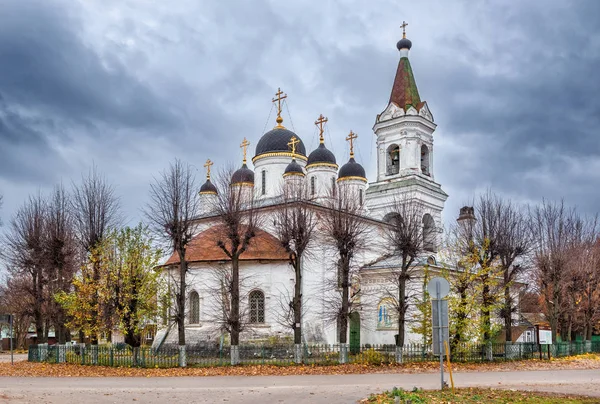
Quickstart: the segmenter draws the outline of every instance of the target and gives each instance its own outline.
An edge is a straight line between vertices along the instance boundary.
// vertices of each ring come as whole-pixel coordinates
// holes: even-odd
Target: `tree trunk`
[[[504,283],[505,287],[504,292],[504,314],[505,338],[506,342],[512,342],[512,298],[510,294],[510,290],[508,286],[509,281],[508,278],[508,273],[509,272],[505,271],[504,276]]]
[[[342,345],[347,343],[348,316],[349,312],[349,260],[346,256],[342,260],[342,303],[339,318],[340,327],[339,328],[339,341]]]
[[[230,315],[231,327],[231,345],[235,346],[239,346],[240,322],[240,302],[239,279],[239,257],[236,253],[232,258],[231,262],[232,266],[232,276],[231,299],[231,311]]]
[[[37,337],[37,343],[42,344],[47,342],[44,331],[45,327],[44,326],[45,320],[42,312],[43,300],[43,287],[41,278],[40,271],[36,269],[33,276],[33,283],[35,296],[34,305],[33,311]]]
[[[185,333],[185,314],[186,292],[186,282],[187,266],[187,262],[185,258],[185,249],[180,249],[178,252],[180,261],[179,270],[179,293],[177,296],[177,315],[178,337],[178,346],[185,346],[186,342]]]
[[[297,255],[294,263],[295,275],[294,299],[293,303],[294,317],[294,344],[301,344],[302,342],[302,297],[302,282],[301,259],[299,255]]]
[[[94,345],[98,345],[98,337],[99,315],[99,296],[98,289],[100,277],[99,264],[99,260],[95,258],[92,267],[92,279],[95,286],[95,291],[93,294],[91,308],[91,319],[90,321],[92,325],[90,335],[90,344]]]
[[[482,291],[482,321],[484,330],[483,331],[483,339],[486,343],[490,341],[491,337],[490,333],[491,329],[490,306],[490,288],[487,284],[487,278],[483,281],[485,282]]]
[[[406,296],[406,269],[403,268],[399,277],[398,282],[398,336],[396,346],[399,347],[403,347],[405,338],[405,324],[406,320],[405,318],[407,309]]]

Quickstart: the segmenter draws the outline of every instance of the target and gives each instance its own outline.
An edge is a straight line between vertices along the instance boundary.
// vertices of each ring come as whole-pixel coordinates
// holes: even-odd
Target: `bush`
[[[384,354],[375,350],[372,348],[362,352],[355,357],[355,363],[366,365],[370,365],[379,366],[386,362],[386,358]]]

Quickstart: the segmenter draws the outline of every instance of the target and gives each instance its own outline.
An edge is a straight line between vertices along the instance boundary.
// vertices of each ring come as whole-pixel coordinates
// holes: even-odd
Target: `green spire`
[[[390,102],[393,102],[406,111],[411,106],[418,110],[421,106],[421,101],[408,57],[404,56],[400,59],[390,98]]]

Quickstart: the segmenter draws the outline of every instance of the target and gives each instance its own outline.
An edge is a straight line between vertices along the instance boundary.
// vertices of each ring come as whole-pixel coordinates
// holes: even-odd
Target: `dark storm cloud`
[[[562,197],[590,212],[597,210],[600,198],[595,190],[600,187],[599,92],[600,29],[595,19],[600,13],[600,2],[583,1],[567,5],[557,1],[505,2],[431,1],[407,5],[393,0],[368,3],[357,1],[284,2],[258,1],[201,2],[181,0],[172,3],[105,0],[96,2],[4,0],[0,16],[0,188],[5,195],[4,220],[37,186],[49,187],[60,179],[77,179],[93,159],[117,187],[129,217],[139,217],[139,208],[145,204],[148,182],[176,156],[191,163],[200,171],[207,157],[221,165],[240,164],[239,142],[246,136],[255,146],[264,130],[275,124],[273,115],[268,121],[271,96],[279,85],[287,93],[291,117],[284,113],[285,124],[294,129],[309,149],[318,143],[313,122],[320,112],[329,117],[326,142],[342,163],[349,157],[345,137],[350,128],[359,134],[357,155],[372,180],[375,174],[374,136],[371,130],[376,115],[386,107],[398,59],[399,20],[409,20],[408,36],[413,42],[410,58],[422,99],[427,100],[437,123],[434,174],[449,195],[444,219],[453,220],[460,205],[487,186],[514,198],[527,201]]]
[[[83,43],[79,32],[82,22],[77,19],[77,7],[72,2],[10,1],[8,5],[4,5],[0,14],[0,88],[5,99],[29,109],[35,109],[46,114],[67,117],[75,123],[92,126],[95,120],[110,122],[115,126],[123,125],[133,127],[151,127],[175,125],[176,121],[158,103],[155,96],[114,57],[101,59],[98,54]]]

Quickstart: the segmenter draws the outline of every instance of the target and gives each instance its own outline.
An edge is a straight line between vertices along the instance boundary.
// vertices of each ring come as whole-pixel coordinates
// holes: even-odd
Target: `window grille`
[[[250,307],[250,323],[264,323],[265,321],[264,297],[264,293],[256,290],[251,292],[249,297]]]
[[[190,324],[199,324],[199,296],[197,292],[193,291],[190,295],[190,309],[189,320]]]

